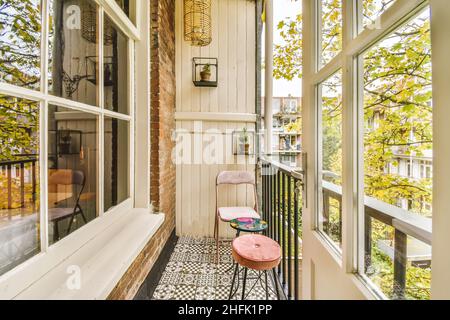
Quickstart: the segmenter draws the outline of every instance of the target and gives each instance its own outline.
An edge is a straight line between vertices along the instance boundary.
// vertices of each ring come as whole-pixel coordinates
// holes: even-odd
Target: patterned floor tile
[[[158,300],[225,300],[229,297],[234,270],[233,260],[231,254],[231,241],[220,241],[219,258],[219,264],[216,263],[216,244],[214,239],[210,238],[204,238],[180,237],[157,287],[152,298]],[[266,298],[264,281],[258,281],[255,285],[256,279],[250,279],[258,276],[257,272],[249,271],[246,289],[247,299],[256,300],[265,300]],[[239,286],[233,298],[237,300],[242,299],[242,272],[240,272],[239,279]],[[270,300],[275,298],[274,293],[270,292]],[[252,289],[248,295],[250,287]]]

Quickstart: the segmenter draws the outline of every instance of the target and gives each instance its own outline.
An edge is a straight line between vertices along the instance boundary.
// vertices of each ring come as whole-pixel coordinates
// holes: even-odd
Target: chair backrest
[[[255,185],[255,180],[254,173],[253,173],[246,171],[223,171],[218,174],[216,182],[217,185],[235,185],[244,184]]]
[[[48,181],[49,185],[66,185],[64,186],[73,185],[84,186],[85,181],[84,177],[84,173],[81,171],[76,171],[68,169],[58,169],[52,174],[50,176]]]

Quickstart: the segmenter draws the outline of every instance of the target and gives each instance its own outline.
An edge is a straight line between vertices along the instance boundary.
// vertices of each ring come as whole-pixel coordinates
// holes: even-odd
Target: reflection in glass
[[[433,127],[432,78],[430,23],[430,9],[427,9],[383,39],[363,54],[364,72],[364,150],[365,236],[365,275],[378,285],[387,297],[397,299],[430,299],[431,263],[431,243],[422,243],[418,239],[414,239],[389,225],[389,220],[379,221],[392,214],[419,225],[421,229],[431,231],[433,183]],[[397,263],[396,271],[391,267]]]
[[[93,1],[85,0],[63,1],[65,0],[50,0],[50,20],[49,53],[50,57],[49,66],[49,93],[54,95],[90,105],[97,105],[98,84],[96,80],[98,77],[98,64],[95,64],[98,59],[98,7]],[[90,67],[90,61],[94,61],[94,67]]]
[[[40,81],[41,77],[40,70],[41,63],[40,59],[41,21],[40,0],[30,0],[26,1],[0,1],[0,81],[26,88],[39,90],[40,86]]]
[[[105,211],[121,203],[129,197],[129,122],[113,118],[105,117],[105,135],[104,148],[105,152],[104,161],[104,209]]]
[[[362,21],[363,27],[372,27],[376,28],[380,26],[379,25],[378,19],[382,14],[385,11],[397,0],[363,0],[363,1],[358,2],[362,4]]]
[[[342,244],[342,141],[342,114],[343,110],[342,97],[342,71],[339,71],[321,84],[319,88],[321,100],[320,120],[321,134],[321,160],[322,176],[321,187],[322,191],[320,195],[322,199],[320,203],[321,208],[319,218],[319,230],[325,234],[340,248]]]
[[[128,39],[112,22],[106,15],[105,18],[105,28],[111,31],[105,34],[104,43],[104,105],[106,109],[113,111],[128,114],[128,54]]]
[[[129,0],[115,0],[116,2],[121,8],[128,17],[130,17],[130,5]]]
[[[98,214],[97,205],[97,176],[98,146],[97,142],[98,132],[98,117],[92,114],[52,105],[49,108],[49,126],[48,137],[49,141],[48,172],[48,192],[49,239],[50,243],[54,243],[96,218]]]
[[[40,203],[39,176],[39,103],[32,101],[4,95],[0,95],[0,275],[10,270],[40,251],[39,218]]]
[[[320,39],[320,55],[319,60],[320,67],[324,66],[337,56],[342,49],[342,28],[343,23],[342,14],[342,0],[320,0],[320,23],[319,27],[320,33],[319,35]]]

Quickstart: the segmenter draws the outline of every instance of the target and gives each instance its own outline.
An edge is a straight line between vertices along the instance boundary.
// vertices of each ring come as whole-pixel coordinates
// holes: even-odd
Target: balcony
[[[429,2],[400,0],[360,7],[360,1],[282,1],[296,10],[288,10],[277,0],[205,0],[192,2],[190,9],[207,10],[202,15],[212,19],[202,27],[203,39],[189,39],[189,22],[184,0],[72,0],[33,0],[27,5],[11,0],[0,7],[1,43],[0,84],[0,299],[223,300],[245,300],[412,299],[449,298],[449,205],[450,175],[449,120],[448,57],[449,5],[443,0]],[[280,245],[280,263],[268,273],[236,268],[237,256],[232,254],[232,241],[241,236],[229,222],[214,223],[218,207],[247,207],[258,212],[267,227],[259,233]],[[257,191],[255,207],[252,186],[241,183],[216,191],[218,176],[223,171],[245,172],[254,179]],[[201,58],[212,63],[195,64]],[[215,234],[221,243],[216,250]]]

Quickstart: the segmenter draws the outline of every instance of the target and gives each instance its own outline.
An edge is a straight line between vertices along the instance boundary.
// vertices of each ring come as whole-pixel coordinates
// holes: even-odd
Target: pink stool
[[[265,236],[257,234],[248,234],[234,239],[232,243],[232,255],[236,263],[235,271],[233,277],[229,299],[231,299],[237,291],[239,287],[239,266],[242,266],[244,270],[243,286],[242,293],[242,300],[246,299],[245,292],[248,268],[259,272],[259,275],[256,281],[260,281],[263,274],[265,275],[266,300],[269,298],[268,276],[267,272],[271,270],[273,271],[274,281],[276,289],[277,298],[280,299],[278,284],[276,278],[276,273],[275,269],[279,264],[281,260],[281,249],[278,243],[271,239]],[[238,282],[235,291],[233,286],[238,275]]]

